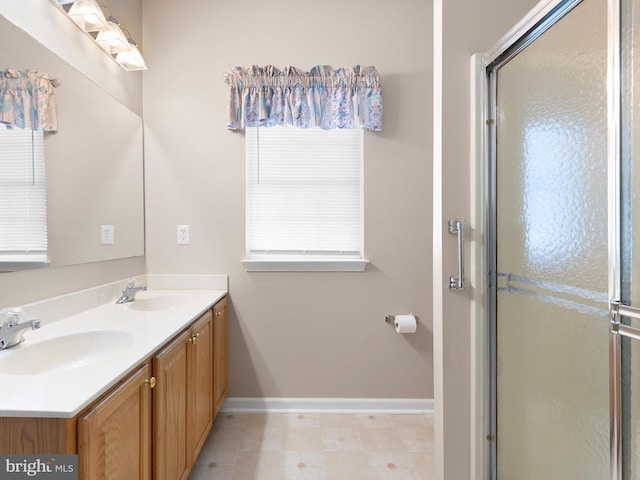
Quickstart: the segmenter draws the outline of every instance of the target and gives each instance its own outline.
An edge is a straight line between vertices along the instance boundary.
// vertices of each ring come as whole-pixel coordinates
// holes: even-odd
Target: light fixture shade
[[[108,23],[101,9],[95,0],[81,0],[75,2],[70,8],[68,14],[72,20],[87,32],[93,32],[107,30],[108,28]]]
[[[117,62],[121,65],[121,67],[128,71],[147,70],[147,68],[143,58],[139,50],[134,45],[130,45],[130,49],[126,52],[118,53],[115,58]]]
[[[101,31],[97,34],[96,41],[108,54],[116,54],[129,51],[131,46],[123,32],[117,24],[109,22],[107,30]]]
[[[79,0],[57,0],[58,3],[62,5],[70,4],[74,3]]]

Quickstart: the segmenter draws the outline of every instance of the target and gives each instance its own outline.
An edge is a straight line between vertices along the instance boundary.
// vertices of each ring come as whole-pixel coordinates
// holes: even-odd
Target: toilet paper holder
[[[386,315],[385,317],[385,321],[387,324],[394,325],[395,319],[395,315]],[[418,316],[414,315],[414,316],[416,320],[416,324],[419,324],[419,320]],[[410,315],[413,315],[411,312]]]

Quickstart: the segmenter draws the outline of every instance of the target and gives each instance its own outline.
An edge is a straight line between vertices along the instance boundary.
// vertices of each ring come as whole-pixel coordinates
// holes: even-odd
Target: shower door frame
[[[484,246],[477,246],[477,264],[485,264],[477,271],[485,273],[479,276],[478,283],[484,287],[483,307],[475,314],[480,326],[475,328],[475,368],[472,374],[472,440],[472,461],[476,474],[488,479],[497,479],[497,412],[496,392],[497,386],[496,363],[496,187],[496,130],[497,70],[528,46],[584,0],[550,0],[541,2],[500,40],[497,45],[484,54],[472,56],[472,131],[475,137],[472,168],[477,171],[476,200],[481,207],[478,224],[485,230]],[[620,103],[621,87],[620,0],[608,0],[607,37],[607,145],[608,248],[609,351],[610,455],[610,480],[622,480],[621,345],[621,335],[639,339],[639,332],[621,324],[620,319],[625,306],[620,305],[621,291],[621,240],[620,223],[621,161],[620,146],[621,130]],[[474,389],[474,384],[483,386]]]

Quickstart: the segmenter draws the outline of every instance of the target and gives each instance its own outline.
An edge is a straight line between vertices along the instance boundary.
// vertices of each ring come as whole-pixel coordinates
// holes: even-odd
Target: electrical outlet
[[[112,225],[101,225],[101,244],[106,245],[113,245],[114,243],[114,226]]]
[[[188,225],[178,225],[177,228],[177,243],[180,244],[190,244],[190,226]]]

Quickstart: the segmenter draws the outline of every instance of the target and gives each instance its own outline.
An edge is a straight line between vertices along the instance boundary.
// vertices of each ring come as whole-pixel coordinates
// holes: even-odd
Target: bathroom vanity
[[[4,390],[0,395],[0,453],[49,454],[78,453],[80,479],[186,479],[210,430],[227,390],[226,307],[226,290],[204,290],[200,291],[149,291],[141,294],[129,305],[106,304],[52,324],[34,332],[13,351],[0,351],[0,380],[7,382],[2,386],[16,389],[13,394]],[[58,362],[50,352],[42,360],[44,364],[26,362],[24,367],[11,367],[27,356],[34,357],[57,342],[67,348],[73,363]],[[74,359],[74,349],[82,351],[82,343],[92,343],[83,359]],[[47,330],[51,331],[45,339],[37,335]]]

